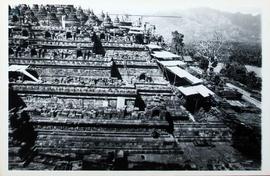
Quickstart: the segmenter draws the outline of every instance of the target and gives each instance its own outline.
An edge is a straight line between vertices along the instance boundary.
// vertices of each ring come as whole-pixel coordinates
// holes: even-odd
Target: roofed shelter
[[[162,47],[158,45],[154,44],[150,44],[152,43],[146,45],[146,47],[150,49],[162,49]]]
[[[29,77],[32,81],[36,82],[40,82],[40,80],[38,79],[30,73],[27,71],[27,68],[30,66],[24,65],[13,65],[9,66],[9,73],[13,72],[17,72],[18,73],[23,74],[23,76],[25,76]]]
[[[157,61],[158,63],[159,64],[163,66],[163,67],[167,67],[180,66],[186,65],[187,64],[182,61],[178,60],[173,60],[171,61]]]
[[[214,94],[214,92],[213,92],[203,85],[196,85],[194,86],[190,86],[186,87],[182,86],[178,87],[177,88],[183,96],[185,99],[185,105],[184,105],[191,113],[198,111],[202,106],[205,110],[206,109],[210,108],[211,105],[209,99],[210,101],[211,96],[215,95]]]
[[[173,85],[180,86],[191,85],[195,85],[199,84],[203,82],[202,80],[190,74],[190,73],[183,69],[177,66],[169,66],[171,67],[166,67],[167,73],[170,80],[170,82],[172,78],[173,79],[175,84]]]
[[[154,51],[154,53],[150,55],[159,60],[172,60],[181,59],[181,56],[177,55],[167,51]]]
[[[190,57],[192,56],[183,56],[183,61],[187,63],[192,63],[193,61],[194,60]]]

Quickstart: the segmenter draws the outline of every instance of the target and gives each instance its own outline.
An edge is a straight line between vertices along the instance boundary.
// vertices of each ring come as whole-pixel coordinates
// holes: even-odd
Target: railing
[[[9,64],[30,65],[38,65],[43,66],[47,65],[54,66],[63,66],[82,67],[110,67],[112,66],[112,62],[108,60],[107,62],[104,58],[104,60],[97,61],[96,59],[95,61],[89,60],[60,60],[46,59],[42,59],[24,58],[9,58]]]
[[[88,87],[82,87],[71,85],[67,86],[59,85],[52,85],[32,84],[20,84],[16,83],[12,85],[14,91],[22,93],[43,93],[41,94],[48,93],[62,93],[81,94],[92,95],[96,94],[101,95],[116,95],[135,96],[136,94],[136,90],[131,88],[102,88],[94,87],[96,88]]]
[[[123,66],[125,65],[129,67],[151,67],[158,68],[156,63],[154,63],[143,61],[143,62],[135,60],[126,60],[128,61],[120,60],[115,60],[114,63],[115,61],[116,65],[119,65]]]

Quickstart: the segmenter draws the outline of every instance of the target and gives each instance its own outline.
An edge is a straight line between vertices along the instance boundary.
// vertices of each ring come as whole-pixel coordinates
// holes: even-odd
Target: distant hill
[[[225,40],[229,41],[246,42],[257,43],[261,41],[261,16],[259,15],[254,16],[250,14],[233,13],[223,12],[218,10],[207,8],[195,8],[186,10],[170,12],[160,12],[159,15],[171,15],[180,16],[183,18],[168,18],[148,17],[143,20],[156,25],[156,31],[164,36],[166,40],[171,41],[171,33],[173,30],[177,30],[185,35],[184,42],[189,43],[190,41],[207,40],[211,40],[214,32],[222,33]]]

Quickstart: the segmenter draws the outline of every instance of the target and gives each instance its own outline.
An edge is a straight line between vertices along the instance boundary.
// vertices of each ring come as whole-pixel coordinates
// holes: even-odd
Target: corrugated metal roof
[[[154,54],[150,54],[153,56],[159,58],[169,59],[178,58],[182,58],[180,56],[167,51],[155,51]]]
[[[162,49],[162,47],[154,44],[149,44],[145,46],[149,47],[147,48],[154,49]]]
[[[182,87],[184,86],[177,87],[179,91],[185,95],[186,96],[198,94],[202,95],[203,97],[207,97],[211,95],[214,95],[214,92],[213,92],[203,85],[195,85],[197,86]]]
[[[9,71],[19,72],[27,76],[33,80],[37,82],[41,81],[36,78],[26,70],[29,66],[25,65],[12,65],[10,66],[9,67]]]
[[[186,71],[176,66],[171,66],[173,67],[167,67],[169,71],[170,70],[173,73],[177,75],[178,77],[183,78],[184,78],[192,84],[196,84],[204,82],[202,80],[192,75]]]
[[[183,56],[184,61],[189,62],[193,61],[194,60],[190,57],[192,56]]]
[[[182,61],[178,60],[175,60],[171,61],[159,61],[157,62],[164,66],[170,67],[171,66],[185,65],[187,64]]]
[[[26,65],[10,65],[9,67],[9,71],[21,71],[26,69],[29,67]]]

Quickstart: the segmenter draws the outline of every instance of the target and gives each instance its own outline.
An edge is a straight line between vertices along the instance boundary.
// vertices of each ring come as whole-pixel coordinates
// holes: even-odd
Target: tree
[[[246,82],[247,86],[253,89],[261,89],[261,79],[256,76],[255,72],[251,71],[253,72],[248,72],[246,78]]]
[[[221,79],[219,75],[215,75],[213,80],[215,84],[216,85],[220,85]]]
[[[164,41],[164,39],[162,35],[159,35],[157,38],[158,42],[163,43]]]
[[[247,70],[244,65],[240,64],[236,62],[232,62],[234,63],[226,64],[222,69],[221,73],[222,73],[226,76],[242,83],[245,84],[246,80],[247,72]]]
[[[200,41],[198,45],[196,45],[196,50],[199,55],[208,59],[209,63],[209,65],[208,66],[210,71],[218,65],[218,58],[220,58],[222,54],[221,51],[222,49],[225,45],[226,44],[223,36],[221,32],[216,31],[213,33],[213,37],[210,40],[206,41]],[[226,46],[227,49],[229,49],[232,47],[230,46]]]
[[[174,52],[175,54],[179,54],[178,55],[183,53],[183,49],[184,45],[183,41],[184,35],[178,32],[179,31],[176,31],[172,32],[172,34],[173,38],[172,36],[171,48],[172,52]]]
[[[93,53],[97,54],[101,54],[101,55],[105,56],[105,49],[104,49],[100,40],[96,34],[95,32],[92,37],[92,40],[94,44],[93,45],[93,51],[92,49]]]
[[[244,65],[242,64],[236,63],[238,62],[234,62],[230,64],[227,64],[221,71],[221,73],[230,78],[236,81],[238,81],[252,89],[255,89],[260,90],[261,88],[261,78],[257,77],[255,73],[253,72],[248,72]]]
[[[207,58],[203,57],[201,57],[199,61],[199,67],[202,69],[206,72],[208,68],[209,62]]]

